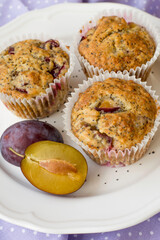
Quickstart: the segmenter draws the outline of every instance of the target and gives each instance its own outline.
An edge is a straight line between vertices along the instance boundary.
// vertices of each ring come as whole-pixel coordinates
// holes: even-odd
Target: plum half
[[[79,151],[72,147],[68,145],[60,143],[49,141],[41,141],[33,144],[28,147],[25,152],[25,156],[21,163],[21,168],[22,172],[32,185],[43,191],[53,194],[62,195],[68,194],[77,191],[83,184],[86,178],[88,169],[87,163],[84,157]]]
[[[40,141],[47,140],[63,143],[63,139],[61,134],[60,133],[56,128],[49,124],[45,122],[34,120],[24,120],[26,121],[21,121],[14,124],[5,130],[1,137],[0,142],[0,148],[3,158],[10,163],[16,166],[20,166],[20,163],[23,158],[20,155],[24,155],[25,151],[26,148],[33,143]],[[18,156],[15,152],[19,154],[21,154]]]

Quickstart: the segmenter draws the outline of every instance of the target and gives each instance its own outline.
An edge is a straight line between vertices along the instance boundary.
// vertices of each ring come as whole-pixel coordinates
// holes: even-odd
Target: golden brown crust
[[[155,44],[152,38],[146,30],[145,28],[134,23],[127,23],[124,19],[114,16],[109,17],[103,17],[98,21],[97,26],[89,30],[86,34],[82,39],[79,45],[79,51],[82,56],[92,65],[100,69],[102,68],[109,71],[120,71],[134,69],[138,66],[140,66],[148,61],[153,57],[155,50]]]
[[[50,83],[53,83],[55,78],[59,78],[67,72],[69,67],[69,57],[67,53],[60,48],[58,41],[52,40],[48,40],[47,42],[43,42],[39,40],[34,40],[30,39],[16,43],[9,47],[0,54],[0,92],[8,95],[13,97],[22,99],[24,98],[28,99],[33,98],[42,94],[46,94],[46,90],[49,86]]]
[[[123,150],[126,148],[130,148],[143,140],[145,135],[150,132],[153,127],[157,111],[156,105],[154,100],[146,90],[140,85],[132,81],[128,81],[120,79],[109,78],[102,82],[96,82],[83,93],[80,94],[78,100],[75,104],[72,110],[71,124],[73,133],[79,140],[92,149],[100,150],[109,149]],[[111,112],[104,112],[108,110]]]

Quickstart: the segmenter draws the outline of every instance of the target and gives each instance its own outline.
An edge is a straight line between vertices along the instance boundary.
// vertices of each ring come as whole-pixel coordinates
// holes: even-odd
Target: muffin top
[[[157,112],[155,101],[145,89],[141,85],[134,82],[115,78],[109,78],[102,82],[96,82],[83,93],[80,93],[79,98],[72,109],[71,122],[71,127],[74,134],[80,141],[92,149],[100,150],[101,149],[112,149],[123,150],[126,148],[130,148],[143,140],[145,135],[153,128]]]
[[[67,53],[62,50],[58,41],[51,39],[45,42],[38,40],[29,39],[24,41],[18,42],[10,46],[6,49],[0,54],[0,92],[11,96],[15,98],[25,99],[37,97],[37,95],[45,94],[48,87],[50,83],[53,83],[55,78],[59,78],[67,72],[69,67],[69,57]]]
[[[153,57],[155,50],[155,44],[152,38],[149,34],[144,27],[138,25],[132,22],[127,23],[124,19],[114,16],[108,17],[102,17],[98,22],[96,27],[89,29],[85,36],[83,36],[79,44],[79,52],[89,63],[95,67],[102,68],[109,71],[120,71],[134,69],[138,66],[140,66],[148,61]]]

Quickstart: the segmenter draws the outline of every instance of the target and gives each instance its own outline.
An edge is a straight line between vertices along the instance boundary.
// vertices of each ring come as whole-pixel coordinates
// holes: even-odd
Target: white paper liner
[[[94,76],[93,78],[89,78],[88,81],[86,80],[83,81],[83,84],[79,84],[79,88],[75,88],[75,92],[72,93],[70,98],[68,98],[68,102],[65,105],[64,114],[63,119],[64,117],[64,122],[65,130],[67,134],[71,139],[74,142],[80,146],[90,157],[92,159],[101,165],[114,166],[118,166],[116,165],[122,166],[129,165],[139,160],[144,154],[148,148],[153,137],[156,132],[158,127],[160,123],[160,103],[158,100],[158,96],[156,95],[154,90],[151,90],[151,86],[147,86],[146,82],[141,82],[141,79],[136,79],[135,76],[129,76],[128,74],[124,75],[121,73],[117,74],[113,72],[111,73],[100,74],[99,76]],[[71,127],[71,117],[72,109],[75,103],[78,99],[79,97],[79,93],[83,92],[95,82],[99,81],[103,81],[108,78],[118,78],[126,80],[132,80],[137,83],[144,87],[147,91],[153,98],[155,100],[157,108],[157,115],[155,121],[154,126],[151,131],[146,135],[142,141],[135,146],[134,146],[129,149],[126,148],[124,151],[120,150],[110,150],[110,152],[107,148],[106,151],[102,150],[97,150],[89,148],[89,147],[80,141],[79,140],[72,132]]]
[[[43,33],[28,33],[22,35],[14,36],[4,43],[3,42],[0,46],[0,52],[4,50],[9,46],[15,43],[23,40],[32,39],[37,39],[42,41],[46,41],[50,39],[55,39],[59,41],[60,45],[60,46],[69,56],[69,60],[70,66],[68,70],[65,74],[65,75],[58,79],[54,79],[54,82],[49,84],[49,88],[46,89],[46,94],[43,94],[38,96],[34,98],[28,99],[25,98],[22,100],[18,98],[17,99],[7,95],[8,94],[0,93],[0,98],[6,107],[19,117],[29,119],[33,119],[46,117],[50,115],[54,112],[59,109],[59,108],[65,101],[68,93],[68,89],[69,79],[72,72],[74,68],[75,63],[74,54],[73,55],[71,48],[69,51],[66,47],[67,44],[66,44],[54,36],[45,34]]]
[[[92,77],[95,75],[99,75],[100,73],[109,72],[108,70],[99,69],[99,68],[89,64],[89,62],[82,56],[80,54],[78,50],[78,46],[83,35],[84,36],[88,30],[97,25],[97,21],[104,16],[114,16],[123,17],[126,21],[127,22],[133,22],[144,27],[145,27],[148,32],[152,37],[154,40],[156,47],[154,55],[147,63],[140,66],[136,67],[136,69],[130,69],[129,71],[125,70],[124,69],[123,74],[128,74],[131,76],[135,75],[137,78],[141,78],[141,81],[146,81],[147,78],[150,72],[151,68],[153,64],[157,59],[160,53],[160,35],[159,31],[156,26],[151,25],[146,15],[141,12],[140,12],[135,9],[126,9],[125,7],[120,9],[111,7],[113,8],[108,8],[98,14],[90,19],[90,21],[86,22],[76,36],[74,41],[74,45],[75,53],[82,67],[82,68],[88,77]],[[116,72],[119,73],[120,71]]]

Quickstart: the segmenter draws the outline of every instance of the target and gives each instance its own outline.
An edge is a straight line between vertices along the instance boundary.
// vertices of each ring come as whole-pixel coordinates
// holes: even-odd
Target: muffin
[[[65,119],[71,117],[70,129],[72,133],[70,135],[75,142],[79,144],[94,161],[101,165],[107,164],[114,165],[128,165],[138,160],[146,151],[153,136],[154,129],[158,112],[156,101],[155,102],[156,97],[153,98],[150,94],[142,85],[140,81],[131,80],[128,75],[129,80],[121,79],[116,77],[104,78],[103,80],[103,74],[98,77],[94,76],[94,79],[90,79],[88,85],[85,81],[70,100],[67,106]],[[71,105],[71,101],[73,106],[71,112],[67,110]],[[70,128],[65,124],[68,129]]]
[[[153,57],[155,50],[155,44],[152,38],[146,30],[145,28],[134,23],[127,23],[124,18],[120,18],[115,16],[108,16],[106,17],[102,17],[98,22],[96,26],[88,30],[88,32],[82,38],[78,48],[80,54],[92,65],[99,68],[99,69],[103,68],[105,72],[105,70],[117,72],[127,70],[128,72],[131,68],[135,70],[136,67],[146,63],[148,61]]]
[[[77,56],[87,76],[92,77],[93,75],[97,75],[106,71],[111,72],[123,72],[124,74],[129,73],[129,75],[134,75],[137,77],[141,77],[143,82],[145,81],[151,69],[151,67],[155,60],[157,59],[160,52],[160,39],[158,31],[152,25],[152,30],[150,25],[144,17],[144,16],[134,11],[127,13],[125,11],[119,12],[115,10],[114,13],[118,15],[113,15],[108,11],[100,14],[82,27],[77,36],[75,42],[75,48]],[[142,25],[138,25],[141,23],[142,21]]]
[[[70,67],[70,59],[69,52],[59,41],[51,39],[45,42],[37,39],[28,39],[26,40],[20,41],[6,48],[0,55],[0,97],[6,107],[18,116],[24,118],[30,118],[28,119],[46,117],[58,109],[64,102],[66,98],[68,90],[68,74]]]

